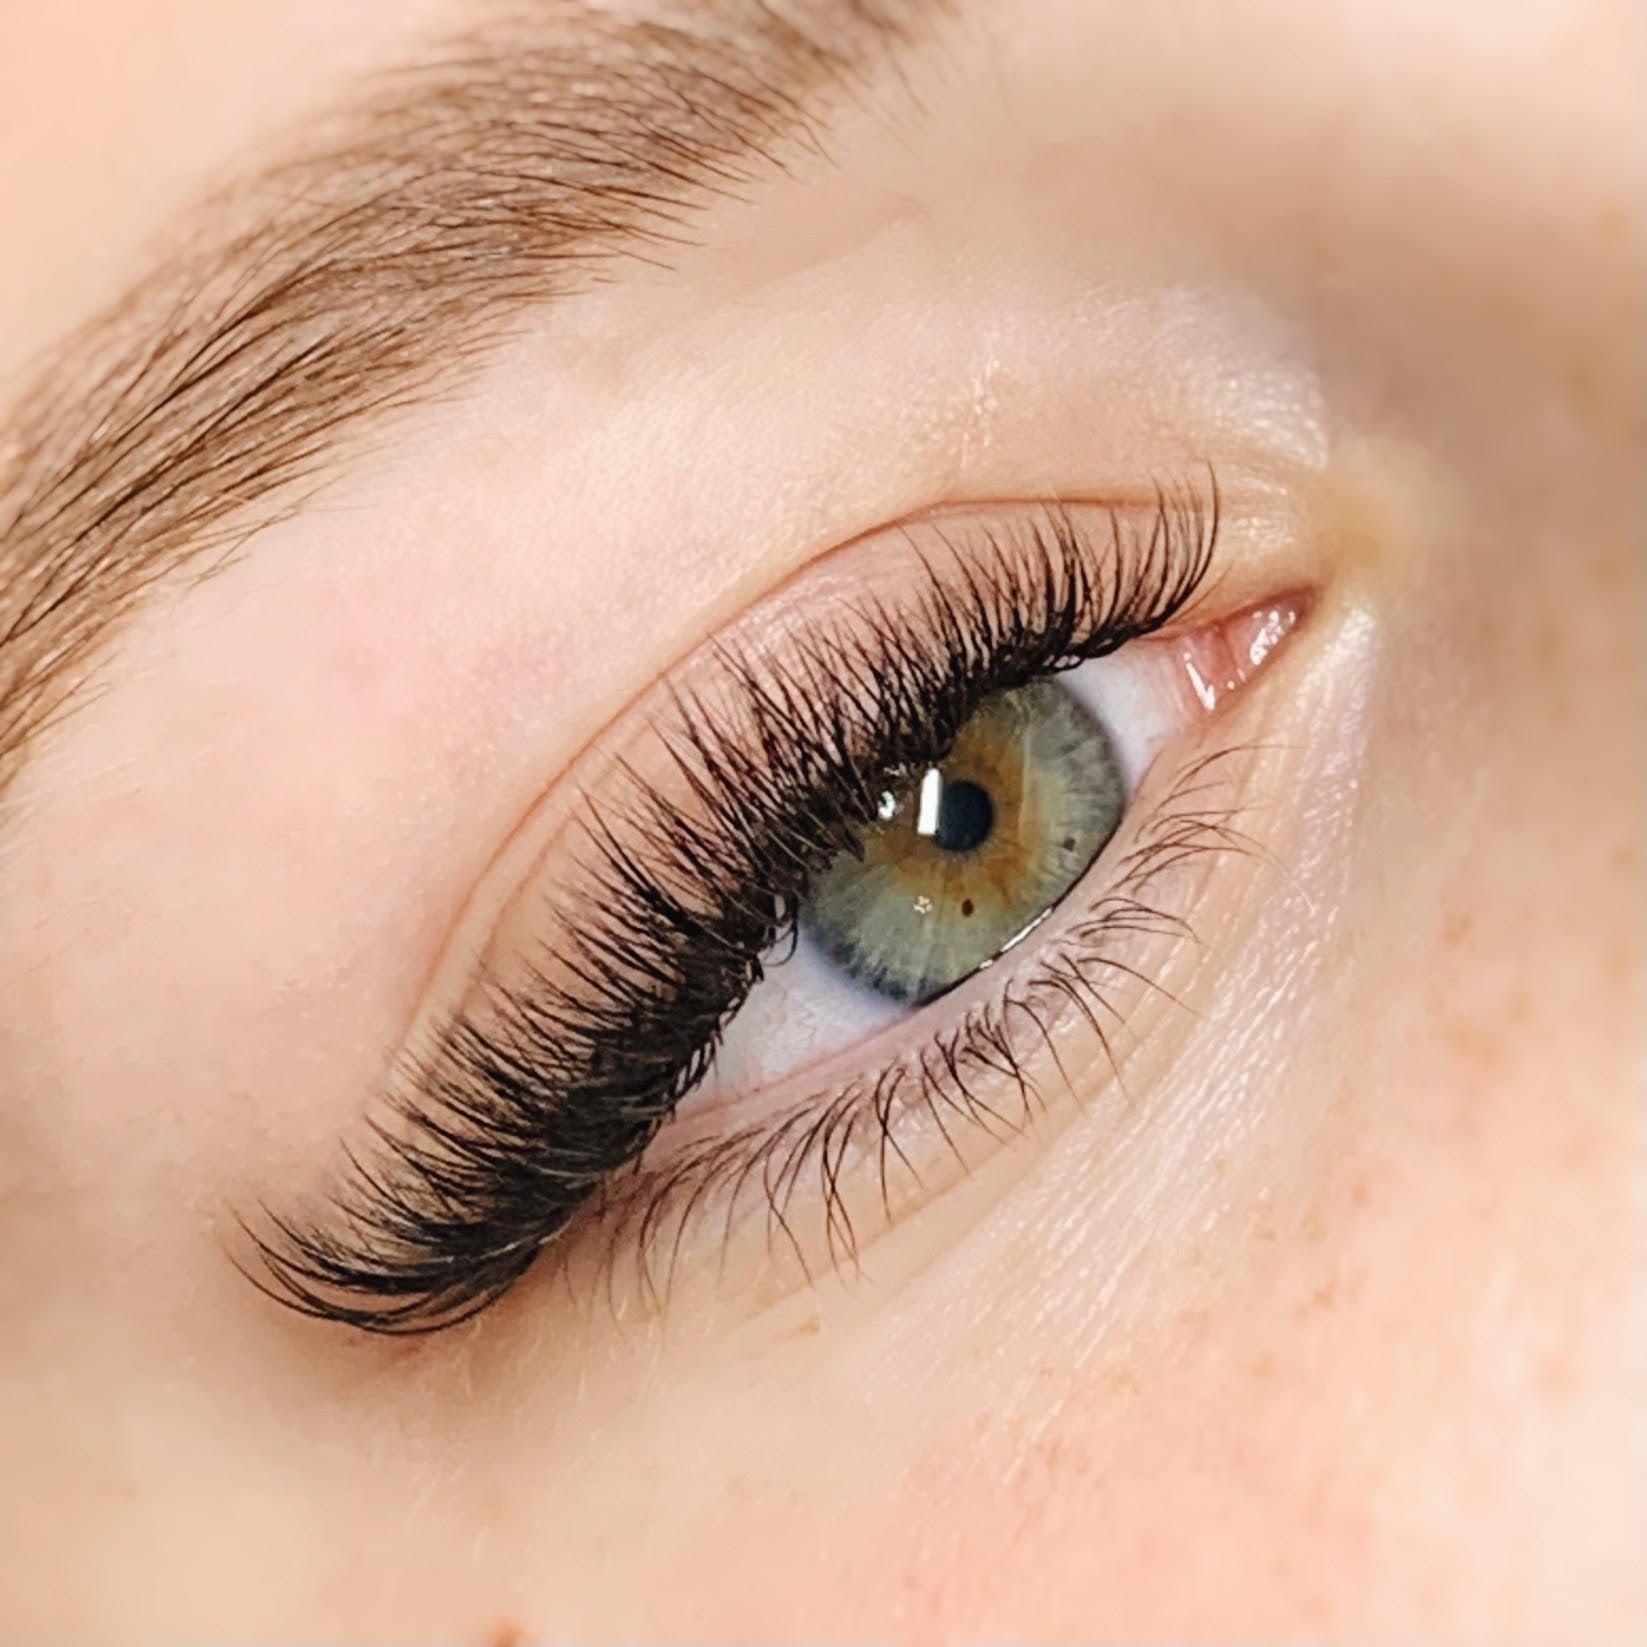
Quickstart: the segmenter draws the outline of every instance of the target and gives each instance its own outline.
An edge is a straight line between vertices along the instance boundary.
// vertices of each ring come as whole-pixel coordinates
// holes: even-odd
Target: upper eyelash
[[[1216,478],[1206,489],[1161,490],[1147,518],[1112,508],[1101,550],[1070,509],[1050,504],[1011,531],[975,530],[976,550],[938,525],[913,600],[845,602],[778,658],[756,655],[736,641],[714,643],[710,685],[672,694],[654,726],[691,800],[690,810],[622,761],[573,813],[585,850],[545,913],[555,947],[519,986],[484,974],[472,1005],[408,1060],[383,1109],[367,1121],[380,1159],[352,1152],[323,1212],[300,1218],[264,1209],[261,1227],[246,1226],[262,1264],[252,1281],[297,1310],[381,1333],[423,1332],[459,1322],[498,1298],[622,1165],[634,1160],[705,1071],[721,1028],[761,975],[761,960],[792,924],[811,876],[869,822],[890,775],[939,760],[984,696],[1122,647],[1178,618],[1205,584],[1218,538]]]

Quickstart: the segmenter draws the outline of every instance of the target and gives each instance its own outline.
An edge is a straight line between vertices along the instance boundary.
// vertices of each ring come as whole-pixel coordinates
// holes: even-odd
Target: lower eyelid
[[[715,1268],[724,1277],[729,1245],[748,1219],[761,1264],[791,1256],[805,1279],[817,1264],[856,1264],[866,1243],[897,1226],[1053,1107],[1076,1114],[1082,1106],[1057,1103],[1072,1078],[1074,1041],[1096,1020],[1090,1054],[1118,1074],[1160,1016],[1179,1003],[1192,957],[1199,956],[1204,894],[1228,858],[1262,864],[1263,850],[1242,833],[1238,820],[1263,749],[1236,742],[1186,757],[1146,786],[1150,791],[1099,864],[1036,931],[1034,940],[917,1014],[924,1026],[910,1045],[894,1046],[886,1033],[781,1085],[791,1089],[730,1099],[709,1115],[664,1129],[628,1178],[618,1183],[584,1224],[605,1264],[633,1263],[644,1293],[659,1298],[701,1235],[722,1253]],[[995,1040],[957,1083],[942,1051],[976,1013],[1040,991],[1044,1012],[1002,1015],[1021,1080],[1010,1073]],[[1099,981],[1084,1008],[1047,980],[1076,951]],[[880,1077],[895,1069],[905,1072],[892,1096],[882,1101]]]
[[[769,1278],[750,1296],[784,1290],[791,1260],[803,1280],[819,1265],[855,1267],[867,1243],[903,1224],[1051,1108],[1088,1055],[1117,1076],[1183,994],[1211,929],[1244,903],[1244,879],[1220,880],[1235,859],[1261,865],[1266,853],[1241,827],[1252,784],[1269,754],[1229,732],[1213,742],[1182,738],[1260,668],[1311,609],[1307,592],[1269,601],[1197,629],[1150,638],[1072,672],[1073,685],[1109,728],[1127,769],[1128,809],[1120,830],[1087,874],[1022,943],[941,999],[909,1016],[894,1009],[881,1026],[762,1090],[735,1081],[691,1097],[634,1168],[584,1220],[605,1266],[633,1265],[644,1295],[659,1298],[702,1240],[710,1244],[719,1288],[747,1223],[750,1260]],[[994,1028],[978,1061],[953,1062],[970,1023],[994,1010]],[[1063,992],[1071,964],[1092,975],[1084,1000]],[[1206,900],[1216,880],[1224,888],[1214,917]],[[905,1072],[890,1094],[882,1084],[889,1071]],[[1020,1013],[1005,1008],[1011,998],[1036,1003]],[[569,1260],[585,1248],[575,1237],[565,1249]]]

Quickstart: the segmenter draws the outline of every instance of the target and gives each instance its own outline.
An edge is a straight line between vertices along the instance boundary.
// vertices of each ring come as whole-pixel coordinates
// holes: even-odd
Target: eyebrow
[[[625,256],[663,262],[686,241],[689,217],[714,197],[739,196],[781,165],[787,143],[821,144],[821,120],[928,32],[948,0],[677,0],[624,20],[572,0],[547,0],[497,14],[404,67],[372,76],[315,123],[302,147],[204,201],[178,228],[177,249],[49,354],[0,433],[0,795],[32,741],[72,705],[110,634],[160,580],[219,567],[259,529],[294,511],[384,417],[428,401],[476,368],[525,312],[579,289]]]

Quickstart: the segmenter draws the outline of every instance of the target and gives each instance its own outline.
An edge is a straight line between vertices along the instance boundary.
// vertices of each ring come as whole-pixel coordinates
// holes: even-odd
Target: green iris
[[[803,929],[835,966],[855,981],[889,999],[914,1006],[940,995],[998,955],[1056,904],[1092,863],[1120,822],[1126,798],[1121,768],[1104,728],[1056,678],[1046,678],[987,699],[963,729],[947,759],[883,795],[878,820],[864,833],[861,856],[843,854],[819,877],[803,913]]]

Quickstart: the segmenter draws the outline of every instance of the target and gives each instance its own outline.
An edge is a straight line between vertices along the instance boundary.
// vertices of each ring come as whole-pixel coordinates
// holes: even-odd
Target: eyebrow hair
[[[736,196],[782,166],[786,142],[822,144],[820,119],[927,32],[948,0],[669,0],[632,19],[562,0],[501,11],[405,67],[376,75],[310,127],[305,143],[251,180],[220,189],[184,220],[177,249],[49,355],[0,436],[0,795],[32,740],[74,702],[110,633],[153,585],[185,569],[210,572],[324,481],[347,439],[438,393],[476,367],[525,311],[580,288],[624,255],[660,261],[683,242],[690,213],[718,196]]]

